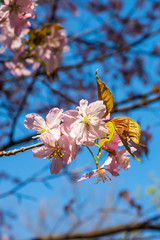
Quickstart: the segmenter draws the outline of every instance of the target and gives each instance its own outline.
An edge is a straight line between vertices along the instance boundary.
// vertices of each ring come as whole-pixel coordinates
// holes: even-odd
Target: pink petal
[[[125,148],[119,151],[116,151],[117,156],[120,157],[124,154],[126,155],[130,155],[130,154]]]
[[[103,165],[103,166],[107,168],[105,169],[112,174],[114,176],[119,176],[118,170],[119,171],[118,167],[119,165],[116,161],[116,160],[114,156],[111,157],[109,156]]]
[[[59,141],[59,146],[62,147],[61,153],[62,155],[62,160],[66,163],[68,163],[69,159],[71,155],[71,152],[69,146],[69,141],[67,136],[63,135],[62,135],[59,140],[58,143]]]
[[[88,173],[83,174],[79,180],[78,181],[78,182],[86,179],[89,178],[93,177],[97,175],[97,170],[94,170]]]
[[[95,136],[94,139],[101,138],[105,138],[108,132],[108,130],[105,123],[106,122],[100,121],[99,120],[98,124],[94,125],[90,125],[90,129],[89,130],[90,134],[93,134]]]
[[[69,149],[69,141],[67,136],[63,135],[62,135],[59,140],[60,141],[58,141],[60,146],[64,149]]]
[[[111,164],[112,160],[112,158],[111,157],[107,157],[106,162],[105,160],[104,164],[102,164],[101,168],[103,168],[105,166],[106,167]]]
[[[76,156],[79,150],[79,147],[76,143],[74,138],[73,140],[70,136],[69,138],[69,148],[71,153],[67,162],[67,164],[68,164],[75,159]]]
[[[57,160],[53,159],[50,165],[50,173],[53,174],[58,174],[63,167],[63,160],[62,162],[61,158],[60,158],[55,159]]]
[[[61,134],[61,130],[60,126],[56,128],[52,128],[50,131],[50,132],[54,137],[57,141],[59,139]]]
[[[76,118],[78,114],[78,111],[72,110],[71,110],[64,112],[62,115],[62,120],[63,124],[61,124],[62,130],[64,133],[68,135],[69,134],[70,136],[71,126],[73,123],[74,123]]]
[[[56,140],[54,136],[50,133],[48,132],[43,132],[45,133],[41,134],[40,138],[43,143],[50,148],[55,147]],[[53,153],[53,150],[52,151]]]
[[[60,124],[62,114],[63,110],[64,109],[54,108],[50,110],[46,117],[46,122],[49,128],[53,128],[53,127],[55,128],[59,126]]]
[[[39,158],[46,158],[50,157],[51,153],[52,155],[53,150],[52,149],[45,146],[41,146],[43,147],[37,147],[32,149],[33,153],[33,156]]]
[[[69,110],[65,112],[62,114],[62,120],[65,127],[69,127],[75,120],[78,114],[78,111],[73,110]]]
[[[33,129],[37,130],[42,129],[45,127],[45,122],[43,118],[39,115],[35,113],[31,113],[31,114],[26,115],[26,119],[24,120],[24,124],[26,128]]]
[[[94,102],[90,104],[89,104],[88,108],[89,108],[88,112],[89,111],[91,115],[96,117],[101,118],[105,115],[106,111],[106,108],[104,104],[103,105],[103,101],[97,101],[95,102]]]
[[[4,3],[7,5],[9,5],[10,0],[4,0]]]
[[[87,108],[88,102],[89,101],[85,99],[81,99],[79,103],[80,106],[76,108],[79,109],[80,114],[82,112],[83,115],[84,111],[85,113]]]

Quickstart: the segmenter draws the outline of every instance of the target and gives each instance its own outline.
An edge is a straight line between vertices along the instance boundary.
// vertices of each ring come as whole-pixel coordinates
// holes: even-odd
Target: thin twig
[[[60,70],[65,70],[77,68],[83,66],[85,64],[89,64],[93,62],[100,61],[104,59],[108,59],[108,58],[116,55],[129,50],[130,49],[134,47],[151,37],[159,33],[160,33],[160,29],[158,27],[158,29],[149,33],[147,33],[138,40],[130,44],[128,44],[128,45],[118,49],[110,53],[99,55],[95,57],[92,59],[86,59],[81,61],[81,62],[74,64],[61,66],[59,69]]]
[[[155,102],[159,100],[160,100],[160,96],[158,93],[158,96],[156,96],[150,99],[144,99],[141,101],[132,105],[126,107],[122,107],[118,108],[120,107],[115,107],[113,110],[114,113],[119,112],[123,112],[131,110],[136,109],[149,104],[153,102]]]
[[[0,153],[0,157],[5,156],[15,155],[16,153],[23,152],[27,150],[31,149],[35,147],[38,147],[43,145],[43,143],[39,143],[25,147],[21,147],[21,148],[8,151],[1,151]]]

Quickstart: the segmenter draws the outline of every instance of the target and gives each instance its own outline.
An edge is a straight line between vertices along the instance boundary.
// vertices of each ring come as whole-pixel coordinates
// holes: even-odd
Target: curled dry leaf
[[[98,96],[98,100],[103,100],[103,102],[106,107],[106,115],[105,113],[104,117],[107,116],[108,113],[110,113],[113,107],[113,96],[110,90],[106,85],[105,83],[100,80],[97,74],[97,69],[96,71],[95,75],[96,73],[97,88]]]
[[[129,146],[128,139],[127,140],[128,136],[135,144],[139,144],[140,136],[140,128],[139,124],[135,121],[128,117],[115,117],[112,119],[111,120],[114,126],[116,131],[124,145],[127,150],[132,156],[138,160],[140,160],[133,154],[132,153]]]

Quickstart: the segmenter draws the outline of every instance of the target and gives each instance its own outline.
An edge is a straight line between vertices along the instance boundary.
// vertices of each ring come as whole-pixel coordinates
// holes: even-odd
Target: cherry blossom
[[[118,172],[120,171],[119,167],[127,171],[130,166],[130,161],[129,157],[126,156],[131,154],[125,149],[123,149],[119,151],[117,150],[115,155],[113,155],[109,154],[109,155],[104,163],[104,164],[101,165],[101,168],[96,162],[97,169],[92,171],[88,173],[83,174],[79,180],[77,181],[81,181],[84,180],[88,178],[91,178],[95,176],[97,177],[97,183],[100,181],[106,182],[105,181],[111,180],[109,176],[107,175],[106,171],[110,172],[113,176],[119,176],[119,174]],[[131,150],[132,154],[136,149],[132,147]]]
[[[112,150],[112,151],[117,149],[118,146],[123,146],[123,144],[117,133],[115,132],[114,138],[109,142],[106,143],[101,147],[105,150]]]
[[[79,146],[76,144],[75,139],[71,138],[71,136],[69,135],[67,135],[69,142],[69,148],[71,152],[70,157],[68,161],[68,163],[69,163],[74,160],[79,150]]]
[[[50,34],[46,34],[44,37],[43,42],[43,44],[41,44],[35,48],[35,52],[37,55],[37,59],[39,62],[39,66],[38,64],[36,65],[37,67],[38,68],[42,62],[45,67],[46,72],[49,73],[53,73],[59,66],[62,60],[62,52],[64,52],[68,51],[67,40],[65,32],[61,29],[56,29],[58,28],[57,25],[52,25],[51,28]]]
[[[19,36],[23,28],[29,27],[30,25],[29,21],[26,19],[30,17],[34,19],[34,15],[33,11],[35,3],[35,1],[29,0],[4,0],[5,5],[0,6],[0,24],[5,22],[5,21],[9,20],[10,27],[15,30],[14,31],[15,35]]]
[[[46,132],[47,133],[43,133],[40,138],[45,145],[45,146],[33,148],[33,155],[34,157],[43,158],[51,158],[52,160],[51,164],[50,165],[50,170],[51,174],[58,174],[59,172],[63,167],[63,162],[68,163],[70,162],[71,150],[70,152],[69,145],[69,141],[67,137],[67,136],[64,135],[60,136],[59,140],[56,139],[53,135],[53,134]]]
[[[97,180],[96,184],[97,183],[101,181],[103,181],[103,183],[106,181],[111,180],[109,176],[107,175],[106,171],[108,171],[108,169],[104,168],[104,166],[103,164],[100,168],[99,164],[96,164],[97,167],[98,168],[88,173],[83,174],[79,180],[78,181],[78,182],[84,180],[88,178],[92,178],[92,177],[96,176]]]
[[[107,159],[104,164],[104,165],[109,171],[113,176],[117,175],[117,174],[119,167],[125,170],[129,170],[127,169],[130,168],[130,158],[127,156],[131,154],[125,149],[119,150],[117,149],[114,154],[113,156],[113,154],[109,154],[108,158]],[[136,151],[136,148],[132,147],[130,149],[132,153]]]
[[[51,174],[58,174],[63,167],[64,163],[67,164],[71,163],[76,157],[79,150],[79,145],[87,147],[93,157],[96,164],[96,169],[82,175],[79,181],[96,176],[97,181],[95,182],[97,183],[101,181],[105,182],[112,179],[106,174],[109,173],[113,176],[119,176],[119,171],[122,169],[127,171],[130,166],[130,159],[128,155],[136,151],[136,148],[130,146],[130,153],[125,149],[127,148],[122,149],[123,144],[118,134],[115,132],[112,140],[106,143],[102,146],[103,150],[109,153],[107,158],[104,163],[100,166],[96,158],[93,153],[88,146],[98,145],[99,139],[103,138],[106,139],[108,131],[106,121],[110,119],[110,114],[107,115],[107,117],[103,118],[106,112],[106,107],[102,101],[91,102],[88,106],[88,101],[83,99],[79,101],[79,106],[74,110],[69,110],[63,113],[63,109],[55,108],[50,110],[46,117],[46,121],[39,115],[35,113],[27,114],[24,123],[25,127],[37,130],[39,135],[38,136],[45,146],[39,147],[35,147],[33,150],[33,156],[40,158],[47,158],[52,159],[50,170]]]
[[[106,160],[102,166],[103,167],[105,167],[105,169],[108,169],[106,170],[112,174],[112,176],[119,176],[119,173],[117,173],[121,170],[117,167],[119,167],[119,165],[117,161],[116,162],[116,157],[115,159],[113,155],[109,156],[111,155],[109,155]]]
[[[11,61],[7,61],[5,64],[8,69],[10,69],[10,70],[13,75],[20,76],[30,76],[31,72],[24,66],[24,64],[15,60]]]
[[[13,29],[10,27],[9,22],[7,19],[4,24],[1,27],[0,41],[1,45],[3,45],[0,49],[0,53],[3,53],[6,49],[7,47],[10,48],[11,51],[19,50],[23,43],[22,42],[22,37],[28,33],[29,29],[27,28],[23,28],[20,34],[18,35],[20,36],[16,36]],[[24,51],[23,49],[23,53],[24,55]]]
[[[60,136],[61,132],[60,127],[61,118],[63,110],[63,109],[54,108],[50,110],[46,117],[46,121],[39,115],[35,113],[33,113],[26,115],[26,120],[25,118],[24,124],[26,128],[33,129],[38,131],[38,134],[41,134],[45,132],[49,132],[53,134],[55,138],[56,139],[58,140]],[[40,135],[36,136],[39,137],[39,136]]]
[[[94,140],[98,138],[102,138],[106,136],[107,132],[108,131],[105,123],[102,118],[106,112],[106,108],[102,101],[97,101],[92,103],[88,105],[88,101],[83,99],[81,100],[80,101],[80,106],[76,108],[78,109],[76,110],[71,110],[64,112],[63,117],[63,121],[67,123],[64,127],[65,131],[70,131],[70,134],[72,138],[76,139],[76,144],[78,145],[82,144],[83,145],[89,146],[94,145]]]

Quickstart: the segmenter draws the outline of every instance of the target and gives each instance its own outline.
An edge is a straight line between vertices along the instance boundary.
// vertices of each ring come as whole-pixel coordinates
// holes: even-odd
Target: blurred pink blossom
[[[13,29],[16,36],[19,36],[23,28],[29,27],[30,25],[29,21],[26,19],[30,17],[33,18],[34,18],[34,14],[33,12],[35,1],[29,0],[4,0],[4,5],[0,6],[0,24],[2,24],[6,21],[9,20],[10,29],[11,28]]]
[[[56,29],[55,25],[53,25],[52,27],[51,25],[51,30],[50,34],[46,34],[45,39],[44,37],[44,42],[43,46],[42,44],[36,47],[35,51],[37,54],[37,58],[39,61],[39,66],[37,63],[36,67],[38,68],[39,67],[41,62],[43,62],[45,66],[46,71],[49,73],[53,73],[59,66],[62,60],[62,52],[64,52],[68,51],[67,40],[66,35],[62,29]]]

